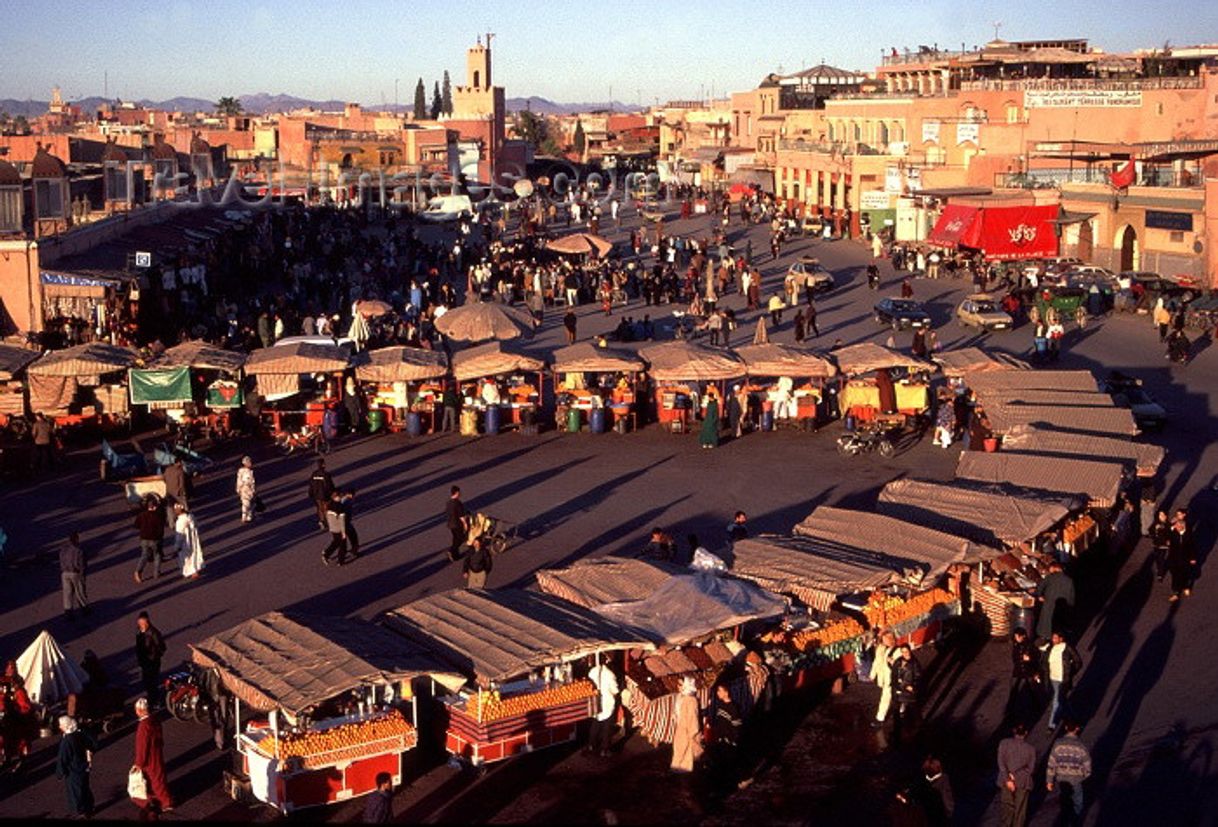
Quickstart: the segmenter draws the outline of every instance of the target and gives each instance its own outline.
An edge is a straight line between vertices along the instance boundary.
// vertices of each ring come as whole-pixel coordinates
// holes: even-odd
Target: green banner
[[[129,369],[129,381],[131,404],[188,402],[192,400],[190,376],[187,366],[167,369]]]

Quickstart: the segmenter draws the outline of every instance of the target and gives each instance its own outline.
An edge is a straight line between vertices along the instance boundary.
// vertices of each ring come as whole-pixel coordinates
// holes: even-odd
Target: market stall
[[[185,427],[198,425],[210,433],[227,433],[233,429],[228,415],[243,404],[244,397],[241,381],[246,355],[221,348],[199,340],[191,340],[176,345],[142,367],[129,369],[129,384],[132,405],[147,405],[149,410],[163,411],[167,417]]]
[[[837,406],[829,404],[829,397],[836,394],[836,388],[830,386],[829,380],[836,375],[837,369],[831,362],[808,350],[779,344],[769,343],[741,346],[735,352],[745,364],[748,378],[746,389],[760,413],[761,430],[769,430],[787,425],[804,430],[813,430],[830,416],[830,411]]]
[[[1097,380],[1091,372],[1082,370],[1052,370],[1039,369],[1025,372],[1007,371],[993,371],[973,372],[969,377],[968,386],[979,396],[988,391],[1017,390],[1047,390],[1093,392],[1098,390]]]
[[[384,621],[388,628],[417,642],[469,678],[466,688],[441,698],[446,716],[445,735],[448,752],[457,758],[476,765],[506,759],[522,753],[575,740],[579,726],[594,715],[597,694],[592,682],[584,678],[586,663],[628,649],[648,650],[653,646],[642,633],[624,627],[582,607],[543,593],[512,589],[490,590],[458,589],[427,596],[387,613]]]
[[[936,369],[933,363],[871,343],[861,343],[838,349],[831,354],[845,380],[840,392],[838,401],[841,413],[851,423],[904,423],[909,420],[924,417],[930,410],[930,374]]]
[[[271,611],[191,646],[193,663],[215,673],[224,694],[232,697],[232,721],[241,770],[232,785],[285,813],[326,804],[373,792],[377,773],[390,772],[396,786],[401,783],[403,753],[414,748],[418,739],[418,693],[425,693],[432,680],[454,687],[462,680],[421,647],[374,624],[347,619]]]
[[[62,350],[48,352],[26,367],[26,373],[29,383],[31,409],[54,418],[57,425],[61,427],[90,423],[112,424],[126,422],[129,415],[128,394],[125,371],[137,363],[138,354],[130,348],[100,343],[91,343]]]
[[[703,709],[710,705],[715,684],[725,684],[742,714],[748,715],[767,685],[768,671],[758,658],[741,658],[744,648],[738,641],[746,624],[774,625],[787,609],[787,602],[750,582],[706,572],[694,572],[648,561],[617,558],[582,561],[564,569],[537,572],[541,590],[560,596],[570,595],[603,617],[643,632],[657,644],[657,650],[641,658],[626,658],[624,704],[631,715],[632,726],[652,743],[671,743],[675,726],[675,706],[680,685],[685,678],[693,678]]]
[[[1002,441],[1002,451],[1007,452],[1071,458],[1120,461],[1131,466],[1138,477],[1149,478],[1156,476],[1165,458],[1165,449],[1160,446],[1116,437],[1110,437],[1060,430],[1032,425],[1017,425],[1005,434]]]
[[[523,432],[537,431],[538,415],[543,403],[544,373],[545,364],[542,360],[505,348],[498,341],[456,352],[452,358],[452,370],[459,386],[459,394],[463,397],[460,430],[463,435],[476,436],[481,418],[483,434],[497,434],[503,427],[517,427]]]
[[[418,348],[395,346],[363,352],[355,360],[355,375],[369,390],[370,423],[375,419],[383,419],[391,430],[406,430],[413,435],[436,432],[440,424],[439,417],[442,412],[443,380],[449,370],[444,353]],[[375,416],[371,411],[381,411]]]
[[[707,394],[713,391],[718,397],[721,421],[726,418],[727,381],[744,376],[747,370],[743,362],[730,351],[702,346],[686,341],[675,341],[643,348],[640,353],[649,365],[654,386],[656,418],[663,428],[673,433],[686,433],[693,430],[695,419],[701,419],[704,414]]]
[[[256,391],[264,400],[262,415],[272,435],[303,432],[307,429],[320,430],[327,408],[339,404],[343,390],[342,376],[350,366],[351,354],[346,346],[305,342],[293,342],[255,350],[247,359],[244,368],[246,374],[255,377]]]
[[[40,356],[39,351],[10,345],[0,344],[0,428],[6,427],[12,418],[25,416],[27,407],[26,368]]]
[[[558,349],[552,355],[556,426],[561,430],[577,433],[585,423],[592,433],[599,433],[611,427],[620,432],[637,429],[637,409],[640,375],[645,368],[644,362],[635,352],[619,348],[597,347],[585,342]]]
[[[526,311],[497,302],[479,302],[475,301],[447,310],[435,319],[435,328],[441,334],[456,341],[481,342],[492,340],[504,341],[524,336],[531,336],[537,326],[534,318]]]
[[[930,357],[948,379],[965,379],[979,373],[986,373],[998,371],[1030,370],[1031,366],[1027,362],[998,351],[987,351],[974,347],[968,347],[936,352]]]

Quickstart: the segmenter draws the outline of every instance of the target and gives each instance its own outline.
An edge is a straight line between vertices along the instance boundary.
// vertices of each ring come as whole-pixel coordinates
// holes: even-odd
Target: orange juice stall
[[[831,381],[838,371],[832,363],[809,350],[773,343],[740,346],[736,352],[746,365],[748,376],[747,389],[752,407],[760,410],[759,424],[763,431],[784,427],[794,427],[804,430],[813,430],[829,416],[828,397],[837,392]]]
[[[924,418],[930,410],[930,374],[937,369],[933,363],[871,343],[863,343],[838,349],[831,354],[845,380],[838,399],[841,414],[851,423],[883,423],[900,424]]]
[[[542,401],[544,362],[513,349],[506,348],[499,341],[460,350],[452,356],[452,369],[459,386],[459,394],[463,397],[460,427],[463,436],[477,435],[481,418],[482,433],[492,435],[507,427],[516,427],[523,433],[536,433]]]
[[[576,432],[586,426],[591,433],[600,433],[611,427],[621,433],[637,428],[637,409],[638,379],[645,367],[643,360],[633,351],[618,348],[598,347],[585,342],[558,349],[552,354],[556,426],[561,430]]]
[[[226,773],[226,787],[233,798],[258,800],[284,813],[341,801],[375,791],[376,774],[388,771],[397,786],[403,779],[403,755],[418,744],[419,691],[426,693],[434,682],[456,687],[461,680],[421,647],[372,623],[348,619],[271,611],[191,646],[193,664],[204,672],[203,686],[212,686],[212,702],[232,729],[241,772]]]
[[[306,342],[293,342],[256,350],[249,355],[244,368],[246,375],[255,377],[257,392],[265,399],[262,415],[272,435],[321,428],[326,407],[338,403],[342,390],[342,376],[350,366],[351,355],[347,346]]]
[[[574,741],[581,725],[595,714],[598,692],[586,676],[591,667],[627,648],[651,649],[651,644],[642,634],[551,595],[516,589],[478,590],[457,589],[422,598],[392,611],[384,618],[388,628],[415,641],[469,679],[462,690],[441,697],[444,735],[448,752],[457,759],[475,765],[502,760],[537,749]]]
[[[675,341],[643,348],[639,353],[649,364],[655,394],[656,418],[663,428],[673,433],[687,433],[694,429],[695,422],[704,416],[707,393],[712,386],[718,395],[720,420],[726,421],[725,401],[728,381],[745,376],[746,366],[735,354],[728,350],[699,345],[688,341]]]
[[[443,380],[448,371],[447,361],[443,353],[419,348],[395,346],[360,353],[355,360],[355,375],[369,390],[368,398],[370,410],[380,410],[388,429],[394,431],[406,430],[413,435],[435,432],[439,424],[438,416],[442,409]]]

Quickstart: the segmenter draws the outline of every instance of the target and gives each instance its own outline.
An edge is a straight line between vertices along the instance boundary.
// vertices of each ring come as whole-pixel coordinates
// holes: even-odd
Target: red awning
[[[959,245],[972,246],[966,239],[976,234],[971,231],[978,222],[981,211],[977,208],[963,205],[947,204],[927,239],[930,244],[953,248]]]
[[[981,249],[989,260],[1006,261],[1057,256],[1058,252],[1058,241],[1053,222],[1058,216],[1058,207],[1054,205],[1039,206],[1018,206],[995,208],[985,208],[974,232],[959,241],[963,245]]]

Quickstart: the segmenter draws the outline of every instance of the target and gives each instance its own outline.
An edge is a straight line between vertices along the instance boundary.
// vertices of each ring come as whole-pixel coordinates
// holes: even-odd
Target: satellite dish
[[[520,179],[513,186],[513,190],[519,198],[527,198],[533,194],[534,188],[532,181],[525,179]]]

